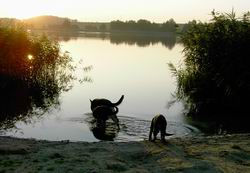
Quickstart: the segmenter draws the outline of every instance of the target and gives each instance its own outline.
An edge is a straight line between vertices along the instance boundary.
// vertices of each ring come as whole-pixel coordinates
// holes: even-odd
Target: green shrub
[[[170,68],[175,75],[177,80],[177,86],[176,95],[177,99],[184,101],[188,109],[188,114],[196,118],[203,119],[212,118],[216,120],[237,119],[246,119],[250,112],[250,109],[248,108],[250,95],[250,58],[249,54],[250,46],[250,22],[249,20],[250,14],[246,13],[242,18],[236,18],[235,13],[227,14],[221,14],[212,12],[213,19],[208,23],[193,23],[189,30],[184,34],[182,39],[184,46],[184,66],[178,70],[170,63]]]

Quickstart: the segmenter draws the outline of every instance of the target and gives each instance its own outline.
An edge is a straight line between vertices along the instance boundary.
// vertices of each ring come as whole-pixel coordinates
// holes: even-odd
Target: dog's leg
[[[153,135],[154,133],[154,137],[153,141],[155,141],[157,138],[157,134],[159,133],[159,129],[154,129]]]
[[[151,123],[149,135],[149,141],[153,140],[152,139],[153,127],[153,121],[151,121]]]
[[[113,114],[110,116],[112,120],[116,123],[119,129],[120,129],[119,124],[119,120],[116,115],[117,114]]]
[[[162,130],[161,133],[161,141],[164,142],[165,142],[165,132],[166,134],[165,130]]]
[[[166,123],[165,123],[160,127],[161,139],[164,143],[165,140],[166,130]]]

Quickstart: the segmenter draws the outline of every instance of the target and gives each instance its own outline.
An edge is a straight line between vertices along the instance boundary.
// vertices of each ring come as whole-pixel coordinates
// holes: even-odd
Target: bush
[[[177,69],[170,63],[170,67],[177,79],[177,88],[176,95],[177,99],[184,101],[188,108],[188,114],[196,118],[203,119],[212,118],[216,120],[240,119],[244,121],[250,113],[250,109],[248,108],[250,95],[250,60],[249,56],[250,44],[250,24],[249,20],[250,14],[246,13],[242,18],[236,18],[235,13],[225,14],[215,13],[213,10],[212,14],[213,18],[210,23],[193,23],[189,30],[184,35],[182,39],[184,46],[184,50],[183,51],[185,56],[184,63],[184,67]]]
[[[62,91],[66,91],[70,89],[73,76],[71,72],[75,69],[71,64],[72,59],[66,54],[62,54],[58,43],[48,39],[46,36],[34,36],[25,30],[25,28],[21,26],[10,27],[6,28],[0,26],[0,90],[1,99],[0,100],[0,127],[5,128],[14,125],[15,121],[22,120],[27,120],[27,117],[35,114],[40,115],[49,110],[50,107],[59,105],[59,95]]]

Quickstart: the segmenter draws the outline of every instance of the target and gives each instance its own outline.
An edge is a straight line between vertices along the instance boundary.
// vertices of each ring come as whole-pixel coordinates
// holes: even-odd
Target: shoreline
[[[85,172],[96,173],[100,172],[109,173],[115,172],[134,173],[138,172],[142,173],[185,172],[192,172],[196,173],[205,172],[213,173],[226,172],[230,173],[241,172],[246,172],[250,170],[250,133],[245,134],[236,134],[221,136],[204,136],[168,139],[164,144],[159,141],[153,142],[146,141],[132,142],[110,142],[106,141],[96,142],[80,142],[58,141],[51,141],[31,139],[25,139],[10,137],[0,136],[0,172],[61,172]]]

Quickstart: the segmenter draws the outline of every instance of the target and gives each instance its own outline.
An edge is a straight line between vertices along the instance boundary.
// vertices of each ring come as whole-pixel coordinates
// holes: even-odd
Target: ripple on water
[[[120,128],[121,128],[118,135],[115,140],[116,141],[137,141],[147,139],[149,134],[151,121],[147,120],[145,120],[133,117],[125,116],[119,116],[120,124]],[[199,134],[200,132],[198,129],[192,126],[185,124],[177,122],[168,121],[166,132],[174,135],[170,136],[165,137],[169,138],[182,137],[191,136]]]
[[[118,114],[120,129],[118,129],[116,125],[112,120],[108,120],[106,123],[106,128],[105,133],[102,134],[100,130],[95,132],[98,132],[98,136],[99,140],[103,140],[107,139],[111,139],[118,142],[139,141],[141,140],[148,139],[151,121],[129,116],[125,115]],[[174,135],[169,136],[166,136],[166,139],[178,137],[182,137],[193,136],[199,134],[200,132],[198,129],[190,125],[179,122],[168,121],[167,123],[167,127],[166,132]],[[80,117],[76,118],[71,118],[70,121],[75,121],[88,124],[89,127],[92,132],[96,128],[95,125],[95,120],[92,115],[91,113],[85,113],[86,118]],[[96,134],[94,136],[97,138]],[[158,135],[159,139],[160,135]]]

